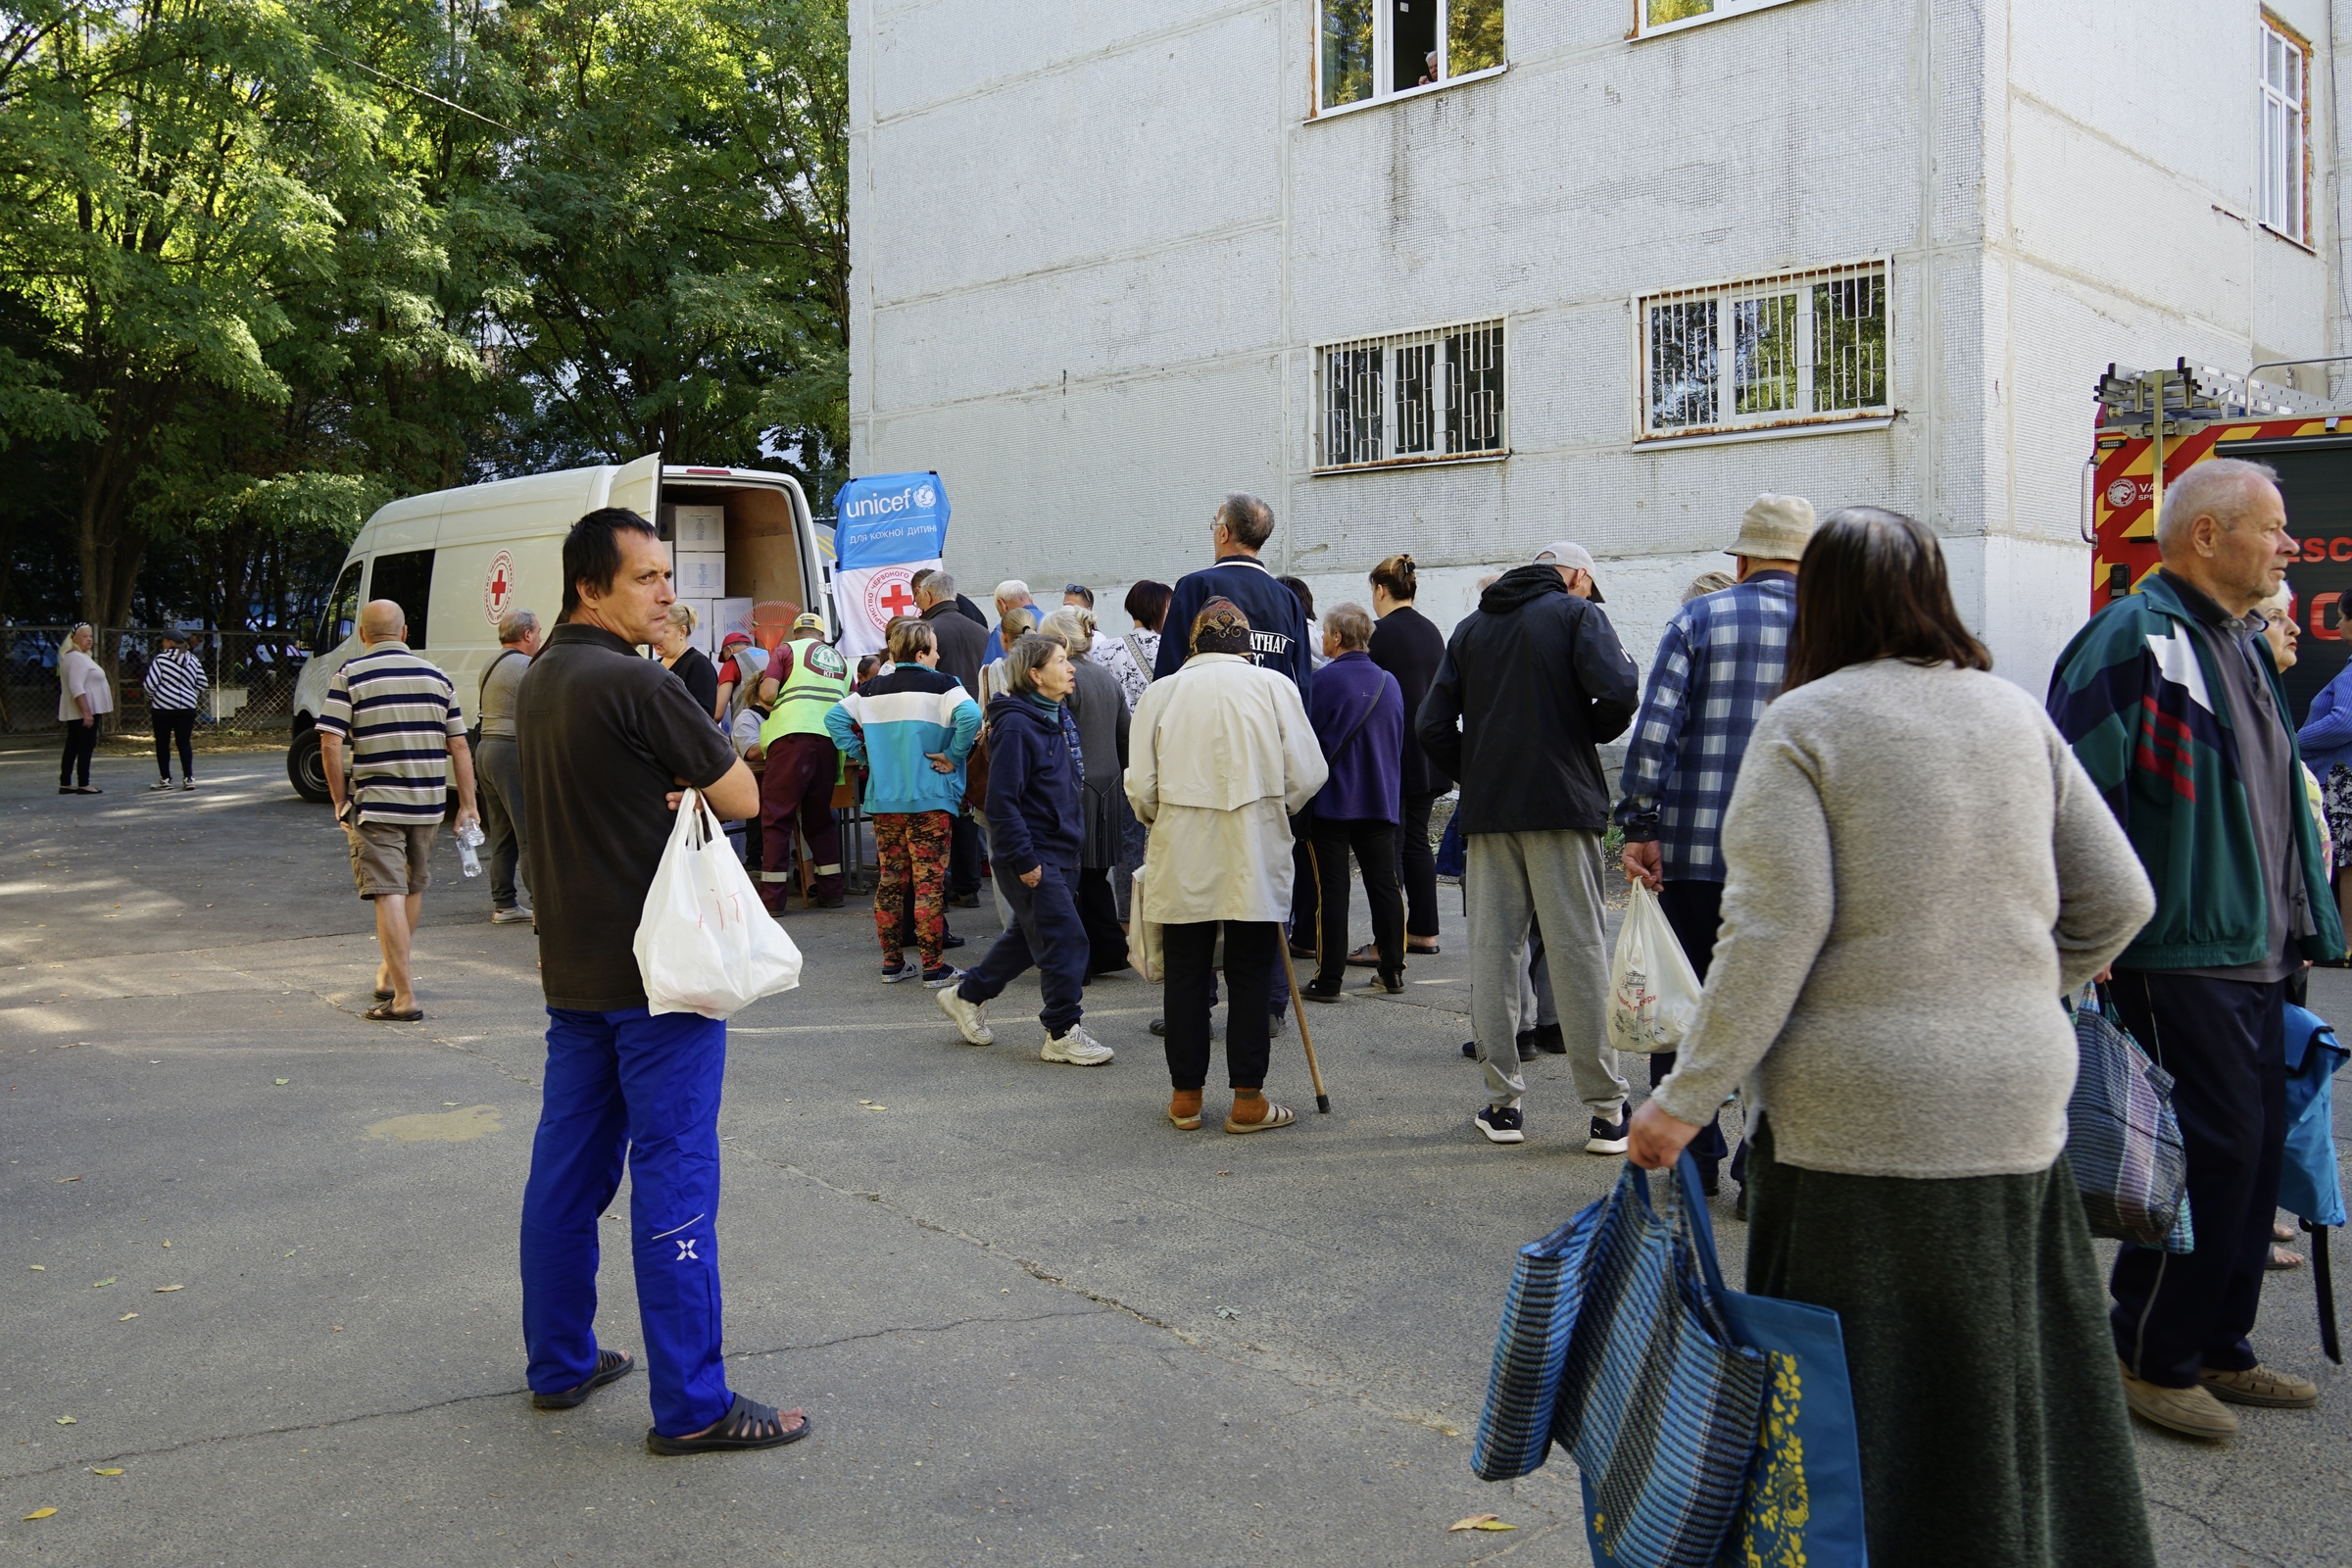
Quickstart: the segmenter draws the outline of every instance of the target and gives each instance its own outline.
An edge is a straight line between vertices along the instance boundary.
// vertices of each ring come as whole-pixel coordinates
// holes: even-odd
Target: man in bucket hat
[[[1650,668],[1644,700],[1633,726],[1614,815],[1625,836],[1622,862],[1629,878],[1650,887],[1701,981],[1708,972],[1720,915],[1724,874],[1719,828],[1755,723],[1782,686],[1795,606],[1797,564],[1816,525],[1814,509],[1805,498],[1766,493],[1750,504],[1727,552],[1736,562],[1736,586],[1691,600],[1669,621]],[[1690,1145],[1707,1192],[1715,1192],[1726,1143],[1713,1122]],[[1673,1069],[1676,1057],[1671,1052],[1649,1057],[1653,1087]]]

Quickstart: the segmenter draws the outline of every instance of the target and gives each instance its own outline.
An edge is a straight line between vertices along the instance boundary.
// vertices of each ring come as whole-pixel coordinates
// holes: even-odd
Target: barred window
[[[1504,324],[1500,319],[1325,345],[1316,350],[1317,470],[1328,470],[1379,465],[1454,461],[1500,457],[1505,450]]]
[[[1322,111],[1402,93],[1499,68],[1504,64],[1503,0],[1318,0],[1317,105]]]
[[[1648,439],[1767,426],[1838,421],[1889,415],[1886,268],[1881,261],[1805,270],[1647,296],[1636,302],[1641,340],[1642,438]]]

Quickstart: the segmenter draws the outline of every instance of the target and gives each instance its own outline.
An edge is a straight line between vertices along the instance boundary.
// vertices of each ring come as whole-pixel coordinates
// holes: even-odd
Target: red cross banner
[[[886,628],[892,618],[918,612],[910,580],[917,571],[941,566],[949,509],[943,483],[934,471],[863,477],[846,483],[837,496],[836,546],[838,564],[833,576],[833,591],[840,632],[836,647],[851,658],[883,650]]]

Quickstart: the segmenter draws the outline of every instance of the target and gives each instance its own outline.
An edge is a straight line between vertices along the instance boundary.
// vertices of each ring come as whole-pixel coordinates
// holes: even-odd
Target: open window
[[[368,589],[369,600],[391,600],[401,607],[408,628],[407,645],[416,651],[426,648],[435,551],[429,549],[377,556],[374,562]]]
[[[1500,69],[1505,62],[1503,22],[1504,0],[1318,0],[1317,107],[1325,111],[1434,86]]]

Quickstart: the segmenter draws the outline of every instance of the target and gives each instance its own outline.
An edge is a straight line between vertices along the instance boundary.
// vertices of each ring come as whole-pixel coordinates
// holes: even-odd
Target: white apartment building
[[[1307,579],[1321,603],[1365,598],[1364,570],[1398,549],[1423,566],[1423,607],[1445,625],[1473,603],[1475,579],[1567,537],[1592,549],[1620,634],[1642,662],[1690,578],[1716,566],[1745,503],[1763,489],[1908,511],[1942,535],[1962,608],[2010,676],[2034,690],[2089,603],[2088,555],[2079,536],[2096,379],[2107,364],[2248,366],[2345,350],[2332,0],[852,0],[853,468],[940,470],[956,506],[947,561],[972,595],[1017,575],[1051,603],[1065,580],[1095,586],[1110,626],[1125,584],[1204,564],[1210,514],[1224,491],[1254,490],[1277,512],[1269,564]],[[2327,367],[2271,373],[2324,392]]]

